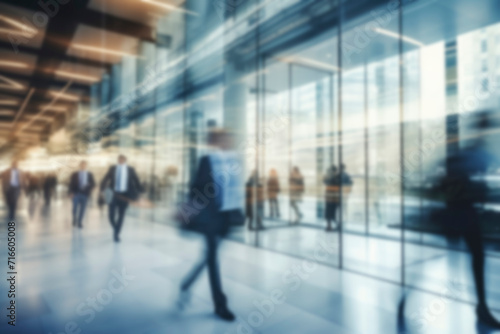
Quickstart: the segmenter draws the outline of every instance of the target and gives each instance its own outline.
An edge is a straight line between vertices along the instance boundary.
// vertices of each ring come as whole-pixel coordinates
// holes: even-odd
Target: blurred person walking
[[[263,186],[259,179],[258,174],[256,170],[254,170],[246,184],[246,216],[249,220],[248,227],[249,230],[260,229],[265,229],[262,223],[262,219],[264,211],[264,191]],[[255,219],[256,223],[256,227],[254,228],[254,223],[253,223]]]
[[[51,202],[51,198],[54,196],[57,184],[57,178],[55,174],[53,173],[49,173],[45,178],[43,184],[43,192],[45,204],[46,207],[49,207]]]
[[[26,180],[23,172],[19,170],[17,161],[13,161],[10,168],[6,170],[2,173],[2,182],[3,192],[5,200],[8,210],[8,219],[14,220],[16,212],[18,200],[22,190],[26,185]]]
[[[444,210],[435,212],[432,217],[442,225],[445,236],[450,240],[460,238],[464,240],[471,255],[471,264],[477,299],[476,314],[479,322],[495,329],[500,329],[500,323],[491,313],[487,303],[485,281],[485,259],[483,239],[480,223],[480,215],[477,208],[487,202],[489,197],[489,190],[485,176],[492,167],[498,168],[498,161],[486,149],[486,144],[482,137],[491,133],[492,124],[487,113],[478,113],[472,120],[472,132],[478,132],[471,139],[463,143],[462,147],[455,152],[449,154],[445,162],[447,169],[445,175],[436,180],[434,187],[424,192],[425,196],[433,200],[444,201],[446,206]],[[404,310],[405,296],[400,303],[398,315],[398,320],[404,319]]]
[[[326,201],[325,217],[327,224],[326,231],[333,231],[332,224],[332,220],[337,222],[337,210],[339,205],[340,199],[340,182],[341,182],[337,167],[332,165],[328,170],[323,180],[325,187],[325,203]]]
[[[296,218],[295,223],[298,224],[301,219],[302,219],[303,215],[299,208],[298,203],[302,201],[302,197],[305,189],[304,183],[304,179],[299,169],[296,165],[292,170],[289,180],[290,188],[290,203],[295,212]]]
[[[109,221],[113,228],[114,241],[119,242],[120,240],[119,235],[121,231],[126,210],[128,207],[130,202],[137,200],[142,190],[141,183],[134,168],[127,165],[127,158],[123,155],[119,155],[117,165],[111,166],[101,182],[100,189],[104,192],[108,186],[113,192],[113,196],[109,205]],[[116,218],[116,213],[119,216]]]
[[[182,307],[189,298],[189,289],[199,276],[206,264],[208,268],[208,273],[215,313],[220,318],[227,321],[232,321],[236,318],[227,305],[227,298],[223,292],[219,269],[218,256],[219,243],[233,225],[243,225],[245,220],[242,211],[244,187],[238,172],[242,165],[236,153],[232,151],[232,137],[227,131],[214,129],[209,133],[208,140],[211,151],[200,159],[198,168],[190,187],[189,201],[178,215],[183,217],[178,219],[186,228],[203,234],[206,246],[205,255],[202,261],[196,265],[184,279],[180,288],[181,294],[178,305]],[[189,218],[184,215],[184,209],[189,210]]]
[[[340,166],[340,181],[342,185],[342,196],[341,200],[342,204],[342,214],[344,218],[343,220],[346,221],[348,218],[348,197],[351,192],[353,186],[353,182],[351,176],[346,172],[346,168],[345,164],[342,163]]]
[[[277,171],[271,168],[269,178],[267,182],[267,194],[269,202],[270,211],[270,215],[271,219],[280,217],[280,212],[278,199],[278,195],[280,192],[280,187],[278,175]]]
[[[70,178],[70,182],[68,190],[69,195],[72,199],[73,203],[72,216],[72,220],[73,226],[77,226],[82,229],[82,223],[88,201],[88,200],[95,185],[94,177],[92,173],[87,170],[87,161],[81,161],[80,165],[80,169],[72,174]]]

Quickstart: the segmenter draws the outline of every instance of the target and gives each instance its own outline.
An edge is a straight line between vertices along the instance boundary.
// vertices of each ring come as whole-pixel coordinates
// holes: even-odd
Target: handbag
[[[188,201],[178,204],[173,217],[174,222],[183,230],[201,233],[207,232],[209,214],[204,209],[198,210],[192,199],[189,199]]]
[[[242,210],[240,209],[236,209],[228,211],[227,212],[227,221],[228,227],[236,227],[243,226],[245,223],[245,217]]]

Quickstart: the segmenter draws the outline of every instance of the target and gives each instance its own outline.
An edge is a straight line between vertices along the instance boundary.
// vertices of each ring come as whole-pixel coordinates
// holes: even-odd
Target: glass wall
[[[196,16],[184,13],[170,14],[158,23],[162,33],[171,35],[171,45],[142,44],[140,58],[126,57],[96,89],[102,109],[94,114],[113,118],[113,125],[99,140],[97,154],[125,153],[139,172],[152,208],[135,210],[131,213],[146,221],[169,224],[176,206],[184,200],[198,160],[206,151],[206,135],[211,127],[226,127],[236,134],[238,151],[244,160],[241,177],[246,184],[245,194],[257,200],[246,206],[254,221],[234,230],[228,239],[301,258],[305,258],[375,278],[439,293],[453,279],[467,287],[462,299],[470,301],[474,296],[469,266],[470,257],[464,241],[446,238],[430,212],[444,207],[444,203],[425,195],[436,179],[447,173],[446,158],[476,135],[470,126],[475,114],[482,110],[499,110],[500,24],[476,19],[452,29],[452,20],[461,14],[450,8],[436,12],[436,2],[425,3],[389,1],[309,1],[253,0],[210,3],[188,0],[184,6]],[[481,221],[488,266],[498,268],[498,206],[489,202],[482,206]],[[130,92],[139,103],[116,109],[104,108]],[[484,135],[484,145],[496,156],[500,155],[495,134]],[[493,165],[486,177],[492,189],[498,181],[498,168]],[[427,20],[430,12],[437,16],[434,23]],[[490,275],[488,289],[495,290]]]

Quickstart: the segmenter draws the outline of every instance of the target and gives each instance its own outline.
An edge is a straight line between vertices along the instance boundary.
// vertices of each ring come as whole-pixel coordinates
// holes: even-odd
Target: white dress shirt
[[[241,170],[242,162],[237,152],[216,150],[208,154],[212,167],[212,171],[214,180],[221,188],[221,211],[226,211],[243,208],[244,200],[244,188],[241,176]],[[239,168],[235,168],[235,166],[239,166]]]
[[[10,181],[10,185],[13,187],[19,187],[19,171],[16,169],[11,169],[11,172],[10,177],[11,175]]]
[[[84,170],[83,170],[79,172],[79,186],[82,191],[87,185],[88,183],[88,172]]]
[[[128,169],[128,168],[126,164],[118,164],[117,166],[116,164],[115,177],[115,191],[120,192],[126,192],[127,190]]]

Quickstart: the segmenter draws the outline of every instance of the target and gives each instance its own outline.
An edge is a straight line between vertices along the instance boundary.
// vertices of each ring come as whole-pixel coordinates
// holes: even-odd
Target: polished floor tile
[[[403,318],[398,318],[398,305],[403,293],[400,285],[392,282],[400,268],[399,256],[400,245],[389,240],[370,238],[354,234],[345,236],[344,270],[338,270],[338,245],[334,234],[325,234],[320,230],[306,227],[269,229],[259,235],[259,249],[240,242],[224,241],[220,250],[222,282],[230,304],[238,319],[230,324],[214,317],[206,270],[193,287],[191,303],[183,311],[177,308],[178,288],[183,277],[202,256],[203,244],[198,236],[181,233],[167,224],[154,223],[141,218],[141,213],[133,213],[126,219],[121,244],[113,243],[110,227],[104,215],[94,208],[90,208],[82,231],[70,226],[68,202],[55,202],[49,215],[41,215],[38,207],[31,218],[23,211],[17,227],[18,239],[18,322],[15,328],[6,325],[5,315],[0,326],[0,333],[65,333],[67,328],[84,333],[239,333],[340,333],[344,334],[411,333],[495,333],[476,324],[473,302],[467,303],[472,292],[470,277],[458,278],[454,269],[467,274],[468,254],[414,245],[408,247],[407,270],[409,281],[423,290],[449,289],[457,300],[445,298],[451,296],[417,290],[408,291]],[[498,260],[488,259],[489,294],[492,303],[498,310]],[[2,307],[5,311],[6,282],[1,280]],[[5,229],[1,229],[0,238],[6,238]],[[0,254],[5,259],[6,249],[2,248]]]

